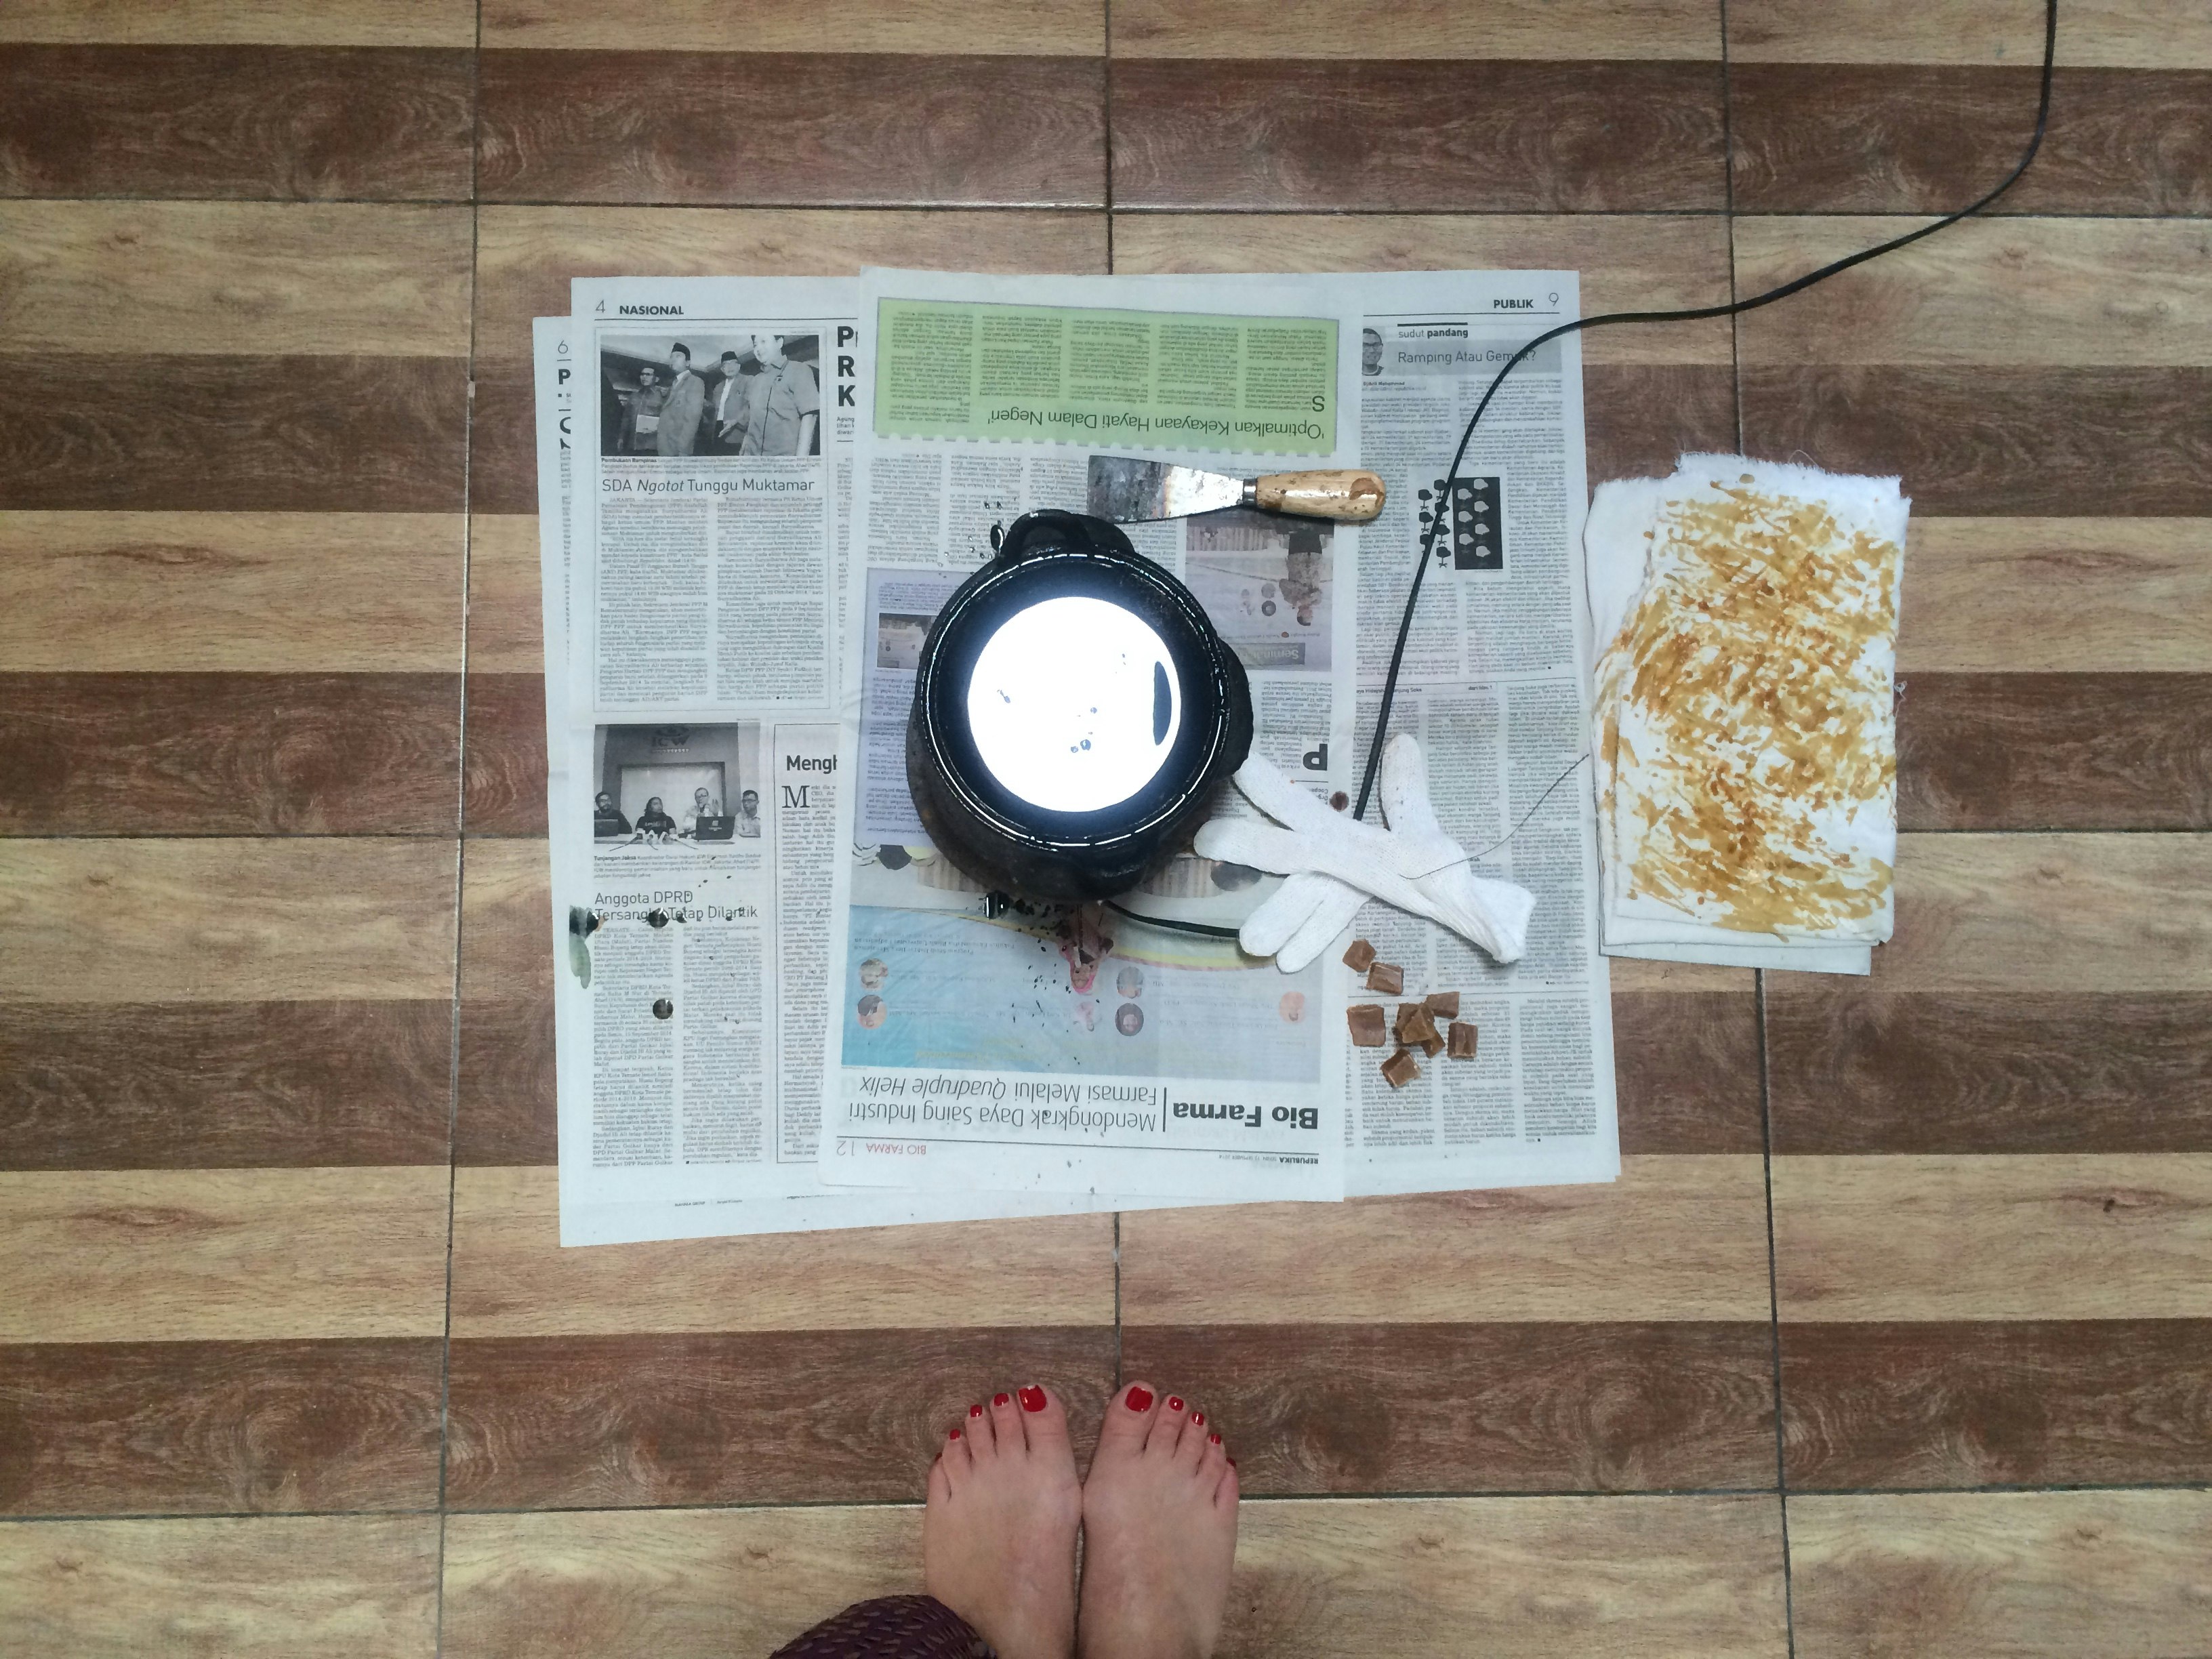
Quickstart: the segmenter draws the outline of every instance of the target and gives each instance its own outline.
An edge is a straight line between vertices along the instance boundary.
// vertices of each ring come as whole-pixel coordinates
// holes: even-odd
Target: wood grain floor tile
[[[613,0],[613,3],[587,3],[587,0],[489,0],[482,15],[484,46],[594,50],[649,48],[657,51],[722,52],[737,44],[755,53],[835,52],[864,46],[870,52],[930,55],[956,43],[963,52],[987,54],[1097,56],[1105,51],[1105,12],[1097,0],[928,0],[888,9],[861,0],[808,4],[805,0],[775,0],[747,8],[741,40],[734,39],[728,13],[708,0]]]
[[[18,672],[189,672],[458,673],[461,660],[460,583],[465,522],[458,514],[0,512],[0,580],[10,599],[0,611],[0,669]]]
[[[2212,981],[2212,841],[2186,835],[1913,835],[1899,838],[1895,938],[1875,951],[1871,988],[1886,991],[2203,994]],[[1778,975],[1766,980],[1768,1000],[1825,995],[1833,982],[1819,975]]]
[[[1803,1659],[1875,1659],[1939,1652],[1953,1659],[2057,1659],[2087,1654],[2186,1655],[2203,1650],[2206,1600],[2212,1595],[2212,1493],[2198,1492],[2077,1492],[1805,1497],[1789,1505],[1796,1650]]]
[[[1616,989],[1612,1000],[1620,1136],[1624,1154],[1763,1152],[1759,1014],[1755,996],[1747,992],[1644,992]]]
[[[921,1593],[921,1508],[917,1505],[453,1515],[447,1522],[445,1544],[443,1651],[453,1659],[520,1659],[551,1653],[597,1654],[647,1652],[665,1659],[767,1654],[858,1599]]]
[[[1739,450],[1735,375],[1716,364],[1599,364],[1586,367],[1584,375],[1587,476],[1592,485],[1612,478],[1663,477],[1672,472],[1680,454],[1687,453],[1734,453]]]
[[[475,18],[469,0],[362,0],[304,7],[277,0],[174,0],[153,7],[100,0],[17,0],[0,21],[0,41],[132,45],[279,44],[301,46],[431,46],[471,48],[475,43]]]
[[[550,866],[544,840],[478,839],[469,843],[464,857],[459,985],[458,1090],[454,1133],[454,1161],[471,1165],[552,1165],[557,1158],[553,996],[554,957],[550,924]]]
[[[2095,1320],[2045,1322],[1785,1325],[1781,1334],[1786,1473],[1793,1492],[1801,1489],[2203,1483],[2212,1479],[2212,1320]]]
[[[2201,994],[2128,994],[2060,989],[1897,994],[1833,981],[1816,994],[1770,997],[1765,1012],[1773,1145],[1777,1154],[2166,1152],[2212,1154],[2212,998]]]
[[[1729,51],[1736,62],[2019,64],[2040,63],[2044,15],[2036,7],[1989,3],[1989,0],[1940,0],[1901,9],[1877,0],[1736,0],[1728,16]],[[2094,5],[2063,7],[2056,61],[2064,66],[2212,68],[2212,19],[2190,0],[2100,0]]]
[[[557,1177],[553,1169],[461,1169],[456,1172],[451,1330],[456,1338],[930,1328],[957,1306],[966,1328],[1109,1327],[1114,1320],[1113,1217],[1103,1215],[557,1249]]]
[[[1729,296],[1728,224],[1720,216],[1473,215],[1121,213],[1115,215],[1114,267],[1118,273],[1389,270],[1442,269],[1565,269],[1581,272],[1583,311],[1687,308],[1723,302]],[[1583,338],[1586,365],[1732,363],[1734,347],[1725,319],[1708,322],[1595,331]]]
[[[666,1506],[688,1504],[920,1501],[930,1462],[969,1404],[1026,1381],[1049,1385],[1067,1406],[1079,1455],[1087,1455],[1115,1382],[1112,1327],[968,1330],[955,1324],[928,1328],[756,1332],[727,1335],[594,1336],[457,1341],[453,1354],[448,1501],[458,1508]]]
[[[544,836],[547,825],[546,705],[543,674],[471,672],[468,677],[467,734],[463,762],[462,817],[465,831],[471,836]]]
[[[2196,368],[2136,368],[1772,365],[1747,363],[1741,376],[1747,453],[1763,457],[1808,459],[1831,471],[1902,476],[1916,512],[1936,515],[2212,516],[2212,371]]]
[[[453,991],[454,846],[398,839],[208,840],[9,841],[0,846],[0,1002],[76,1000],[91,1004],[313,1000],[401,1000],[448,998]]]
[[[0,508],[224,512],[459,513],[463,504],[468,377],[465,359],[391,356],[47,356],[0,358]]]
[[[0,1272],[13,1292],[0,1311],[0,1344],[440,1336],[444,1329],[447,1172],[434,1165],[371,1169],[140,1170],[0,1173]]]
[[[1094,206],[1104,203],[1103,69],[1101,59],[1028,56],[595,52],[498,49],[480,55],[480,192],[488,200],[789,205]]]
[[[1133,58],[1116,56],[1112,79],[1114,202],[1123,208],[1485,210],[1533,212],[1718,210],[1724,202],[1722,90],[1717,63],[1442,60],[1418,56],[1346,63],[1237,58]]]
[[[1358,1652],[1409,1656],[1408,1659],[1474,1652],[1510,1659],[1558,1655],[1781,1656],[1786,1650],[1779,1502],[1771,1497],[1334,1500],[1245,1504],[1241,1510],[1237,1569],[1221,1652],[1225,1656],[1334,1656]]]
[[[550,982],[534,1000],[511,996],[471,998],[465,993],[459,1011],[458,1096],[453,1153],[456,1164],[479,1166],[554,1165],[558,1160],[554,1010]]]
[[[2027,62],[2008,67],[1734,62],[1729,75],[1734,200],[1738,213],[1950,213],[1979,198],[2016,167],[2033,125],[2040,71]],[[2061,69],[2055,74],[2049,134],[2028,173],[1993,210],[2000,215],[2087,213],[2204,216],[2212,204],[2212,70],[2162,67],[2156,69]]]
[[[1847,1322],[1909,1320],[2212,1319],[2212,1154],[2165,1153],[1776,1158],[1771,1172],[1778,1312],[1784,1322]]]
[[[1607,965],[1611,988],[1615,994],[1659,992],[1754,992],[1758,985],[1753,970],[1698,963],[1669,963],[1626,957],[1608,958]]]
[[[423,1515],[9,1523],[0,1527],[0,1604],[10,1607],[10,1653],[24,1659],[139,1659],[145,1655],[222,1654],[228,1659],[283,1659],[308,1652],[327,1659],[429,1659],[438,1647],[439,1517]]]
[[[1494,1321],[1760,1321],[1769,1316],[1764,1177],[1757,1155],[1628,1157],[1615,1184],[1355,1200],[1337,1206],[1275,1205],[1133,1212],[1121,1218],[1121,1307],[1127,1326],[1417,1323]]]
[[[443,1344],[434,1338],[386,1340],[98,1343],[0,1346],[0,1422],[8,1425],[0,1461],[0,1512],[15,1515],[424,1509],[438,1504]]]
[[[2057,673],[1912,674],[1897,706],[1897,806],[1899,827],[1913,830],[2189,830],[2212,828],[2212,675]]]
[[[11,291],[11,349],[116,356],[140,350],[174,355],[465,356],[468,354],[471,216],[467,208],[398,204],[47,201],[0,203],[0,279]]]
[[[2187,519],[1915,518],[1909,529],[1898,657],[1900,672],[2202,672],[2212,671],[2212,520]]]
[[[471,52],[459,48],[263,46],[0,45],[0,196],[122,197],[465,201],[471,194],[471,141],[474,107]]]
[[[539,523],[535,513],[525,514],[477,514],[469,520],[468,622],[468,660],[472,673],[543,674],[545,660],[541,598]]]
[[[1770,1328],[1760,1322],[1396,1324],[1127,1327],[1121,1343],[1121,1376],[1176,1389],[1205,1410],[1231,1445],[1246,1495],[1774,1487],[1773,1351]]]
[[[460,756],[460,683],[456,674],[268,674],[223,673],[0,673],[0,835],[452,835]]]
[[[1567,54],[1591,59],[1717,60],[1722,50],[1717,16],[1698,0],[1660,0],[1659,3],[1629,8],[1595,0],[1547,4],[1540,0],[1493,0],[1473,8],[1407,8],[1382,0],[1346,0],[1339,3],[1267,3],[1266,0],[1210,0],[1181,5],[1171,0],[1121,0],[1112,16],[1115,54],[1138,58],[1231,58],[1341,60],[1349,58],[1555,59]]]
[[[1778,305],[1746,314],[1736,325],[1745,362],[1946,365],[2200,367],[2212,362],[2212,224],[2184,220],[1996,218],[1973,221],[1844,274],[1821,288],[1818,301]],[[1733,232],[1739,291],[1757,293],[1857,250],[1897,237],[1923,222],[1899,217],[1826,216],[1812,218],[1746,216]]]
[[[1457,1654],[1477,1630],[1486,1653],[1514,1657],[1570,1650],[1587,1654],[1780,1655],[1784,1645],[1779,1507],[1772,1498],[1723,1497],[1246,1503],[1240,1515],[1239,1565],[1222,1655]],[[678,1510],[453,1516],[447,1528],[446,1650],[460,1659],[638,1646],[672,1658],[769,1650],[855,1599],[918,1589],[920,1510],[913,1508],[829,1508],[788,1510]]]
[[[463,811],[464,830],[474,835],[544,835],[546,822],[545,710],[538,520],[535,515],[477,514],[472,518],[470,568],[468,739],[465,753]]]
[[[509,515],[534,511],[537,502],[533,384],[527,356],[486,356],[476,362],[470,439],[469,505],[474,513]],[[486,349],[501,343],[510,350],[530,337],[527,320],[502,337],[486,335]],[[566,300],[540,314],[566,314]]]
[[[0,1169],[21,1170],[318,1167],[443,1164],[447,1158],[453,1012],[445,999],[410,1001],[109,1004],[15,1003],[0,1023]]]

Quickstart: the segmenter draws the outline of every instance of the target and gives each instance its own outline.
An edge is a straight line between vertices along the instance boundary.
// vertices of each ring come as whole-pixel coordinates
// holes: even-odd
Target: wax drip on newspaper
[[[1285,972],[1296,972],[1322,954],[1371,897],[1457,932],[1504,963],[1522,956],[1534,897],[1522,887],[1474,874],[1466,849],[1443,832],[1430,800],[1425,763],[1415,738],[1403,732],[1390,738],[1382,758],[1378,789],[1388,829],[1337,813],[1255,753],[1234,775],[1238,789],[1271,823],[1243,817],[1216,817],[1199,831],[1194,848],[1200,855],[1288,876],[1284,886],[1254,911],[1239,931],[1239,944],[1251,956],[1273,957]]]

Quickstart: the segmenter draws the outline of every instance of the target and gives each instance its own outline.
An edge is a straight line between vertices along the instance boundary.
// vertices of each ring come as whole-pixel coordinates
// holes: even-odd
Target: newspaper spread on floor
[[[562,1242],[580,1243],[1062,1212],[1114,1206],[1111,1198],[1048,1194],[922,1194],[824,1188],[815,1156],[829,984],[826,951],[838,787],[833,652],[842,489],[850,489],[856,283],[844,280],[580,281],[572,319],[540,319],[536,336],[541,560],[544,580]]]
[[[1205,455],[1245,471],[1359,461],[1384,473],[1391,505],[1364,532],[1233,514],[1130,528],[1133,542],[1190,585],[1252,677],[1262,752],[1324,794],[1355,788],[1378,681],[1431,487],[1492,364],[1573,301],[1573,277],[1532,272],[1419,276],[1043,282],[988,294],[987,279],[939,278],[877,298],[1088,312],[1088,372],[1127,392],[1130,312],[1188,353],[1181,403],[1151,428],[1085,429],[1078,442],[877,436],[860,283],[733,279],[579,283],[574,318],[541,320],[537,343],[563,1242],[608,1242],[1205,1201],[1607,1179],[1618,1167],[1605,978],[1589,933],[1588,786],[1556,706],[1580,678],[1581,387],[1573,341],[1510,381],[1470,456],[1472,483],[1425,590],[1393,724],[1422,737],[1445,826],[1540,896],[1528,957],[1510,969],[1376,906],[1354,928],[1407,969],[1407,994],[1456,989],[1481,1038],[1475,1061],[1433,1060],[1401,1091],[1341,1039],[1340,1011],[1369,997],[1331,956],[1298,976],[1241,957],[1224,939],[1274,879],[1185,857],[1112,910],[1053,920],[1002,914],[932,855],[870,737],[904,720],[902,670],[944,595],[986,555],[989,526],[1036,504],[1081,506],[1088,454]],[[975,1162],[817,1152],[825,1102],[847,1085],[847,1046],[972,1003],[1025,971],[1034,1019],[979,1044],[957,1018],[890,1074],[987,1070],[1046,1113],[1119,1076],[1114,1048],[1152,1049],[1135,1086],[1223,1112],[1222,1088],[1169,1092],[1161,1064],[1241,1030],[1257,1077],[1244,1118],[1186,1116],[1237,1133],[1179,1178],[1077,1138],[1045,1179],[987,1139]],[[1219,318],[1326,322],[1334,331],[1334,431],[1250,437],[1240,456],[1200,428],[1243,391],[1243,362],[1223,361]],[[892,457],[874,498],[915,517],[897,532],[870,531],[853,482],[879,453]],[[1273,401],[1287,401],[1303,369],[1295,331],[1269,340]],[[958,1000],[943,974],[898,975],[892,945],[939,961],[962,939]],[[874,896],[893,932],[862,951],[852,912]],[[980,975],[969,942],[984,928],[1014,949]],[[927,513],[930,557],[892,559]],[[1299,1147],[1306,1111],[1343,1160]],[[1014,421],[1035,434],[1053,411],[1035,396]]]
[[[1221,1200],[1611,1178],[1617,1170],[1607,998],[1588,899],[1595,873],[1587,774],[1539,807],[1518,838],[1481,866],[1524,880],[1540,895],[1530,959],[1504,969],[1407,917],[1361,919],[1420,988],[1462,988],[1490,1046],[1393,1091],[1345,1036],[1352,981],[1334,953],[1295,975],[1244,957],[1224,937],[1275,884],[1250,871],[1186,856],[1114,906],[1046,915],[1008,908],[929,848],[906,791],[902,741],[916,656],[936,611],[989,553],[990,527],[1042,505],[1080,508],[1092,452],[1183,460],[1244,473],[1364,463],[1383,469],[1394,505],[1364,531],[1236,512],[1128,528],[1133,545],[1182,577],[1244,663],[1253,684],[1256,750],[1325,796],[1357,786],[1356,687],[1379,672],[1417,542],[1421,481],[1444,471],[1481,371],[1576,305],[1574,278],[1549,273],[1340,277],[1006,279],[872,270],[863,276],[854,556],[848,565],[841,763],[849,769],[832,933],[839,1006],[830,1038],[825,1178],[942,1188],[980,1185],[1178,1193]],[[1432,582],[1395,721],[1420,732],[1446,828],[1484,849],[1571,759],[1588,640],[1577,560],[1583,493],[1579,360],[1570,342],[1500,401],[1477,456],[1491,514],[1452,543],[1449,574]],[[1462,639],[1468,629],[1511,635],[1510,645]]]

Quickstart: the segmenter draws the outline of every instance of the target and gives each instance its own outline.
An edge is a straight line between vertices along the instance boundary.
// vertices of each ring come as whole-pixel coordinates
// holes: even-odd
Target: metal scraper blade
[[[1240,505],[1246,500],[1247,482],[1237,477],[1194,468],[1121,457],[1093,456],[1089,464],[1087,508],[1093,516],[1122,523],[1170,519]]]

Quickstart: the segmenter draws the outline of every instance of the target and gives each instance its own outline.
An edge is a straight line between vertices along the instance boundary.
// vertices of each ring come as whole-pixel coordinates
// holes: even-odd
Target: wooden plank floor
[[[527,319],[562,307],[572,274],[850,271],[868,262],[1060,272],[1572,264],[1595,307],[1698,304],[1749,290],[1969,198],[2012,162],[2033,106],[2037,0],[771,0],[738,10],[696,0],[17,0],[0,10],[0,1650],[18,1655],[759,1653],[853,1597],[918,1586],[921,1473],[944,1417],[992,1383],[1048,1378],[1090,1427],[1116,1380],[1141,1373],[1194,1395],[1230,1434],[1249,1481],[1229,1650],[1240,1655],[2204,1655],[2212,1645],[2212,19],[2201,0],[2066,0],[2050,142],[2005,211],[1746,319],[1593,336],[1586,349],[1593,482],[1713,447],[1902,474],[1915,505],[1902,643],[1899,933],[1867,981],[1626,965],[1614,979],[1625,1172],[1617,1187],[558,1253]]]

